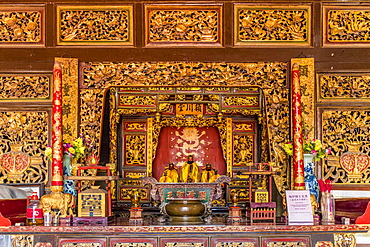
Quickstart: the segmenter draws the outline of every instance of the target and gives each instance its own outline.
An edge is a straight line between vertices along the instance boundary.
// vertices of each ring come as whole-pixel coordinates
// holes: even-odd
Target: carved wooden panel
[[[211,247],[258,247],[258,238],[212,238],[211,243]]]
[[[114,45],[127,46],[133,44],[133,7],[130,5],[123,6],[123,5],[108,6],[100,5],[94,6],[57,6],[57,41],[58,45]]]
[[[51,101],[50,91],[51,89],[51,74],[0,74],[0,100],[13,101],[22,101],[26,100],[39,101]]]
[[[356,102],[370,102],[370,74],[368,73],[328,73],[319,73],[317,77],[318,79],[318,89],[317,102],[336,102],[340,103],[341,102],[346,101],[355,102],[352,100],[356,100]]]
[[[206,238],[185,238],[185,237],[180,239],[178,238],[161,238],[160,241],[160,246],[163,247],[207,247],[208,245],[208,239]]]
[[[370,183],[370,169],[367,165],[360,168],[356,165],[364,165],[367,163],[360,162],[356,162],[352,165],[354,166],[357,174],[351,174],[347,172],[341,164],[340,157],[347,152],[359,152],[370,156],[370,139],[368,134],[370,130],[370,112],[367,107],[363,108],[357,106],[356,110],[351,110],[354,108],[338,108],[325,109],[321,111],[322,127],[322,140],[326,145],[326,147],[331,147],[332,154],[325,159],[322,166],[322,177],[324,180],[329,179],[334,183]],[[357,175],[355,178],[351,175]]]
[[[309,237],[293,237],[291,238],[263,238],[262,241],[262,247],[310,247],[310,241]]]
[[[0,46],[36,46],[40,46],[44,45],[44,39],[45,35],[44,32],[45,26],[44,28],[45,11],[44,7],[35,7],[31,6],[23,7],[19,6],[15,7],[8,7],[0,5]]]
[[[311,6],[307,5],[296,6],[290,5],[291,6],[277,5],[274,6],[235,4],[234,9],[234,43],[236,46],[245,45],[311,45]]]
[[[370,20],[369,16],[370,12],[370,6],[366,5],[358,6],[349,5],[343,6],[324,6],[323,9],[323,45],[347,46],[347,48],[349,43],[353,46],[370,46],[370,38],[369,34],[370,24]]]
[[[83,238],[63,238],[59,239],[59,247],[107,247],[107,242],[105,238],[92,238],[88,236],[84,236]]]
[[[112,238],[110,241],[110,247],[157,247],[157,241],[156,239],[152,239],[140,238],[141,239],[133,238]]]
[[[222,5],[187,5],[183,4],[181,5],[145,5],[145,41],[147,46],[172,46],[176,45],[189,46],[222,46]]]

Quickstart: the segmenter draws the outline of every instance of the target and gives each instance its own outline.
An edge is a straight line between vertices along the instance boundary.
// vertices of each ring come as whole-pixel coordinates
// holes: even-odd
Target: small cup
[[[53,218],[51,214],[49,213],[44,213],[44,226],[51,226],[52,224],[52,218]]]

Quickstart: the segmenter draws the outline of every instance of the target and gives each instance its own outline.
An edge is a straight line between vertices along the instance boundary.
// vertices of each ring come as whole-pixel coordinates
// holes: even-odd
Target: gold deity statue
[[[215,169],[213,169],[211,164],[206,164],[206,168],[202,171],[201,178],[201,182],[209,183],[211,178],[212,178],[216,173]]]
[[[200,180],[199,168],[196,162],[193,161],[193,155],[190,155],[189,154],[187,163],[184,164],[181,169],[181,181],[184,182],[199,182]]]
[[[168,167],[166,168],[165,169],[159,181],[159,182],[164,183],[175,183],[179,182],[179,177],[177,169],[175,168],[173,163],[170,163]]]

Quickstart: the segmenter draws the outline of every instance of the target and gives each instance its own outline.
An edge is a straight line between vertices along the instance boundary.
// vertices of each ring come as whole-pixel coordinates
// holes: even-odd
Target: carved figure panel
[[[324,20],[323,24],[324,34],[324,41],[323,41],[325,45],[347,45],[350,43],[353,45],[369,45],[370,39],[369,35],[370,21],[369,17],[370,11],[370,7],[368,6],[324,6],[323,11],[323,16]]]
[[[0,46],[7,45],[20,45],[24,46],[31,45],[44,45],[44,8],[40,7],[1,7],[0,18]]]
[[[0,167],[0,182],[7,183],[11,181],[25,183],[38,183],[42,182],[46,183],[48,179],[48,163],[44,154],[44,150],[46,149],[48,128],[48,112],[6,112],[0,112],[0,125],[2,126],[2,130],[0,134],[0,154],[6,154],[8,159],[2,161],[4,167]],[[14,166],[13,158],[23,160],[24,162],[16,162],[17,166]],[[20,151],[29,156],[20,155]]]
[[[324,110],[322,113],[322,139],[324,144],[331,148],[332,154],[326,158],[323,164],[323,179],[329,179],[336,183],[370,183],[370,171],[368,167],[369,163],[368,158],[370,154],[370,140],[368,134],[370,130],[370,111],[364,110],[358,110],[354,111],[350,110]]]
[[[311,6],[259,6],[250,5],[236,4],[234,8],[235,41],[235,45],[310,45],[311,35],[310,25],[311,19]]]
[[[146,136],[144,135],[132,135],[128,134],[124,135],[124,143],[125,148],[124,151],[125,157],[125,161],[124,165],[132,166],[136,166],[139,165],[144,166],[146,161],[145,157],[146,143]]]
[[[216,5],[212,6],[210,4],[206,6],[202,5],[145,5],[146,23],[146,29],[145,33],[146,37],[146,44],[150,46],[167,45],[216,45],[220,46],[222,41],[222,6]]]
[[[0,99],[3,100],[39,100],[50,100],[51,76],[49,75],[8,75],[2,74],[0,77]]]
[[[246,165],[255,162],[253,154],[254,154],[254,146],[255,144],[254,135],[234,135],[233,138],[234,138],[233,142],[234,152],[234,160],[233,162],[235,166]]]
[[[132,45],[133,41],[133,20],[132,6],[121,6],[118,5],[114,6],[57,6],[58,17],[57,21],[58,25],[57,29],[58,45]]]

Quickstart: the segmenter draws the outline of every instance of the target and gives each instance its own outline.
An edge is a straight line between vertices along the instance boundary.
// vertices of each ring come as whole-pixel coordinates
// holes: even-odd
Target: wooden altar
[[[355,233],[365,233],[370,229],[370,225],[365,225],[297,226],[275,225],[264,225],[250,226],[240,223],[227,225],[223,224],[195,225],[148,225],[147,221],[140,225],[129,225],[124,222],[116,222],[117,225],[105,226],[89,226],[27,227],[3,227],[0,231],[0,246],[18,246],[22,243],[26,246],[46,247],[87,246],[113,247],[120,246],[170,247],[171,246],[187,246],[210,247],[228,246],[253,247],[284,246],[300,246],[313,247],[326,246],[331,247],[356,246]]]

